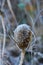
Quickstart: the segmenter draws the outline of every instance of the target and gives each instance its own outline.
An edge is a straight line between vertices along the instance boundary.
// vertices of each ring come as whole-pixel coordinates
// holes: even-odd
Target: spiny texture
[[[14,40],[16,41],[19,48],[23,49],[27,48],[28,44],[31,45],[29,43],[31,40],[32,32],[30,28],[31,27],[26,24],[22,24],[20,25],[15,29],[14,34]]]

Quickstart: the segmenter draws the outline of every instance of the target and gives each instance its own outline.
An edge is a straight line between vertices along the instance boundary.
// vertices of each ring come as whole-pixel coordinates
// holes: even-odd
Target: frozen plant
[[[20,64],[18,65],[22,65],[25,53],[25,49],[29,46],[29,48],[31,43],[30,42],[32,38],[33,33],[31,29],[29,28],[31,27],[26,24],[22,24],[20,25],[15,29],[14,34],[14,39],[17,45],[21,50],[21,57]]]

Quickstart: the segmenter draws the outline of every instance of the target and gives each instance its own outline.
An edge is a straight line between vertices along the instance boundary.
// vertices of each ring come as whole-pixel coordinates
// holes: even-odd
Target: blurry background
[[[31,26],[31,28],[33,31],[35,35],[35,39],[31,42],[32,44],[32,45],[29,50],[29,47],[26,51],[24,60],[23,65],[43,65],[43,0],[0,0],[0,65],[19,65],[20,57],[20,52],[21,52],[18,47],[16,47],[14,40],[12,38],[14,35],[13,31],[14,31],[17,26],[21,24],[27,24]],[[4,32],[3,25],[4,24],[5,29],[5,33]],[[2,18],[3,20],[3,24],[2,23]],[[5,34],[7,36],[4,36],[4,34]],[[3,54],[3,50],[4,50],[4,54]],[[3,55],[3,56],[2,58],[2,53]],[[4,41],[5,39],[5,43]]]

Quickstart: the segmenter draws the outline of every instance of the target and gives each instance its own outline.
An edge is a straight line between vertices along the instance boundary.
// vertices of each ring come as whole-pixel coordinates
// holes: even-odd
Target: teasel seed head
[[[22,24],[20,25],[15,29],[14,34],[14,39],[17,43],[18,47],[23,50],[27,48],[29,45],[30,47],[30,42],[32,38],[32,32],[29,25],[25,24]]]

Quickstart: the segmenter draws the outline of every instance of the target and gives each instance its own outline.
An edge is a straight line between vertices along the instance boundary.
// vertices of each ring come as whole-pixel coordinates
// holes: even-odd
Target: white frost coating
[[[26,29],[30,30],[30,26],[26,24],[23,24],[19,25],[16,29],[16,31],[18,31],[22,29],[23,31],[24,28],[28,28]]]

